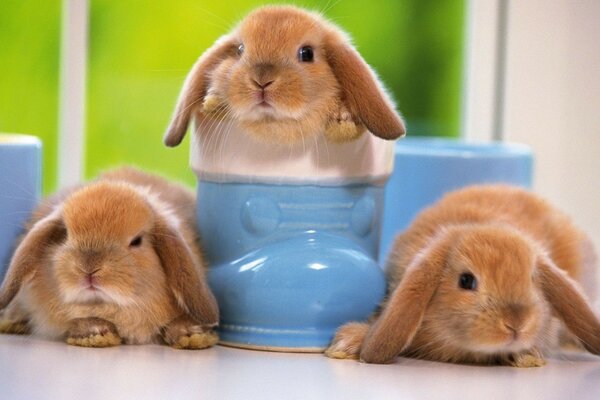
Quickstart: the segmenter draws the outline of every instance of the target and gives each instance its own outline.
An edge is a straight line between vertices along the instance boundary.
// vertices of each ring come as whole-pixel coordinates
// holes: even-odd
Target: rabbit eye
[[[242,55],[244,51],[245,48],[243,44],[240,44],[238,47],[237,51],[238,55]]]
[[[472,291],[477,289],[477,280],[473,274],[469,273],[462,273],[459,278],[459,287],[466,290],[472,290]]]
[[[308,46],[304,46],[299,49],[298,54],[299,60],[303,62],[312,62],[314,59],[314,53],[312,47]]]
[[[142,242],[142,236],[140,235],[138,236],[137,236],[133,239],[131,241],[129,245],[131,247],[137,247],[141,246]]]

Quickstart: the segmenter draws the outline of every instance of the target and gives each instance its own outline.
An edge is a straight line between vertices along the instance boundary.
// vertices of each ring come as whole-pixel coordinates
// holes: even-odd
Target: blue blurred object
[[[407,138],[397,142],[395,147],[394,170],[386,186],[384,218],[379,256],[383,264],[393,244],[394,237],[406,228],[419,212],[439,199],[447,192],[473,184],[504,183],[530,188],[532,184],[533,158],[530,148],[522,144],[496,142],[486,143],[470,143],[458,140],[435,138]]]
[[[25,224],[31,213],[39,201],[41,190],[41,142],[38,138],[26,135],[8,134],[0,134],[0,281],[3,280],[19,235],[23,233]]]
[[[384,276],[377,263],[377,257],[384,186],[366,183],[337,186],[231,183],[198,180],[198,219],[200,232],[210,265],[209,282],[219,303],[221,315],[220,333],[221,343],[248,348],[286,351],[322,351],[329,343],[338,327],[348,321],[365,320],[376,308],[383,298],[386,286]]]

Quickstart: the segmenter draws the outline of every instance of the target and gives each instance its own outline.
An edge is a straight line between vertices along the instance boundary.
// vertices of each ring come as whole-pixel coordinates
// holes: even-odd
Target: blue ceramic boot
[[[391,170],[393,143],[380,140],[366,133],[357,141],[346,144],[334,144],[316,140],[310,145],[295,147],[258,142],[230,125],[227,141],[196,134],[192,150],[192,164],[198,176],[198,224],[209,263],[209,282],[219,303],[221,315],[220,333],[221,343],[240,347],[284,351],[322,351],[328,344],[339,326],[351,320],[365,320],[376,308],[385,295],[385,280],[377,259],[383,203],[383,185]]]

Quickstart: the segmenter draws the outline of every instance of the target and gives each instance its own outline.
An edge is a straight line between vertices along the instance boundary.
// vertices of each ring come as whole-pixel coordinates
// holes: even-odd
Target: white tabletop
[[[96,349],[77,348],[62,343],[9,335],[0,335],[0,398],[4,400],[15,399],[80,399],[84,400],[143,399],[262,399],[370,399],[508,399],[512,400],[555,399],[600,399],[600,357],[577,353],[565,354],[552,358],[545,367],[532,369],[456,365],[405,359],[400,359],[393,365],[369,365],[351,361],[332,360],[317,354],[292,354],[261,352],[220,347],[199,351],[174,350],[163,346],[123,346],[118,348]]]

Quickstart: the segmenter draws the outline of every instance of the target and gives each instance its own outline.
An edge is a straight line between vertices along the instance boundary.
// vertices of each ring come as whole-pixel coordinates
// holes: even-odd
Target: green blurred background
[[[89,178],[109,167],[126,163],[164,174],[192,185],[195,179],[188,166],[189,140],[174,150],[162,146],[162,135],[171,115],[179,91],[186,74],[199,55],[252,9],[269,2],[246,0],[189,0],[123,1],[91,0],[86,130],[85,176]],[[351,34],[358,49],[366,60],[376,69],[393,94],[408,124],[409,135],[455,136],[459,134],[464,20],[464,0],[372,0],[368,2],[353,0],[320,0],[278,1],[321,11]],[[32,134],[41,137],[44,143],[44,193],[52,192],[57,186],[58,85],[61,11],[61,0],[45,0],[41,7],[39,0],[0,0],[0,131]]]

